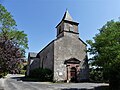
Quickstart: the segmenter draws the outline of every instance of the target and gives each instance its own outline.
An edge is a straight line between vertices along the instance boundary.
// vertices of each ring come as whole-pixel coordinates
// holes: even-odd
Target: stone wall
[[[29,76],[30,69],[31,70],[41,67],[40,66],[40,59],[38,58],[31,58],[33,59],[29,58],[28,60],[27,71],[27,76]]]
[[[47,45],[44,49],[39,52],[40,63],[40,67],[43,68],[47,68],[53,70],[53,65],[54,67],[53,63],[54,59],[54,41],[53,41]]]
[[[75,33],[78,33],[78,26],[67,22],[64,22],[64,30],[66,31],[70,31],[71,26],[73,30]]]
[[[71,36],[72,34],[70,36],[68,35],[60,38],[56,40],[55,39],[54,46],[54,80],[57,81],[61,81],[66,80],[67,76],[66,65],[64,64],[65,60],[67,60],[71,58],[75,58],[81,61],[80,66],[80,78],[78,79],[86,79],[88,78],[88,74],[86,58],[86,45],[77,38]]]
[[[32,70],[40,67],[40,59],[38,58],[33,58],[35,59],[31,59],[30,62],[30,70]]]

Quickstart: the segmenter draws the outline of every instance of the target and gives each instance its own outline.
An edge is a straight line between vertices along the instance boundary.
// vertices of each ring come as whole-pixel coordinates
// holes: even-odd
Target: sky
[[[28,52],[38,52],[43,48],[50,42],[54,39],[56,38],[56,26],[61,20],[67,8],[72,17],[75,21],[79,22],[79,36],[85,43],[87,39],[88,40],[91,39],[99,32],[98,28],[99,30],[107,21],[114,20],[118,20],[118,19],[120,16],[120,0],[0,0],[0,2],[2,5],[6,7],[6,8],[11,14],[15,20],[17,24],[17,28],[20,30],[24,31],[28,36],[28,41],[29,49],[25,51]]]

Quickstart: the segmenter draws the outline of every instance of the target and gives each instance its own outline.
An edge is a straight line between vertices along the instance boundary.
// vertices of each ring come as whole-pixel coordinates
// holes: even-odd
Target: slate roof
[[[67,9],[64,15],[62,20],[70,21],[74,22],[74,21],[68,11]]]
[[[67,9],[61,21],[56,27],[57,28],[62,21],[64,21],[76,24],[78,25],[79,23],[73,20],[73,19],[69,13]]]
[[[33,52],[29,52],[29,57],[31,58],[35,58],[37,55],[37,53]]]

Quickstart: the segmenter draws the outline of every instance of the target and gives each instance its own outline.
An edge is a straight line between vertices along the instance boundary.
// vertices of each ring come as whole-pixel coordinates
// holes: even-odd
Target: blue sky
[[[102,27],[107,21],[114,19],[114,20],[118,20],[118,17],[120,17],[120,0],[0,0],[0,4],[1,2],[13,16],[17,24],[17,28],[20,30],[22,30],[28,35],[29,45],[29,50],[26,51],[29,52],[38,52],[51,41],[56,38],[56,30],[55,26],[60,22],[63,16],[66,9],[67,8],[72,17],[75,21],[79,22],[79,31],[80,35],[79,35],[82,40],[85,41],[92,38],[97,32],[98,34],[98,29]]]

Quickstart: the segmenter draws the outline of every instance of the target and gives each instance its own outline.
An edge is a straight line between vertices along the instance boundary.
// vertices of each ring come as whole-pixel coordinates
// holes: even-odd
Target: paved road
[[[9,75],[8,78],[5,79],[4,84],[4,90],[93,90],[95,87],[108,86],[108,84],[98,83],[100,84],[94,83],[57,83],[43,82],[26,82],[18,80],[19,79],[15,78],[21,75]]]
[[[2,77],[0,80],[0,90],[3,90],[4,84],[4,79]]]

